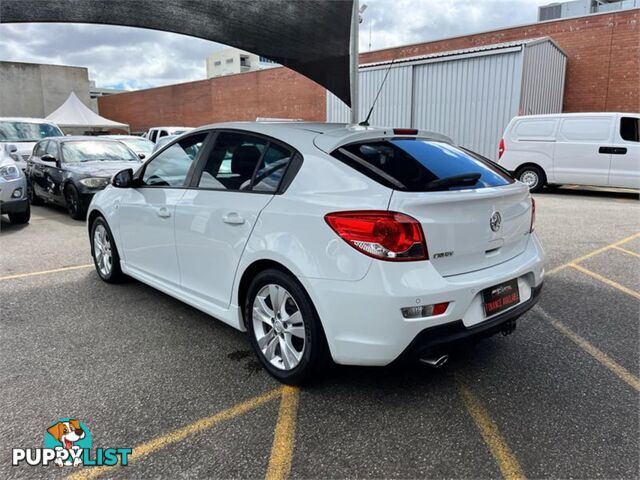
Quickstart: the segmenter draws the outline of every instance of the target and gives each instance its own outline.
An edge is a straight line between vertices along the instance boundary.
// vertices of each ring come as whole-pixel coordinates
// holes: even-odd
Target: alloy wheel
[[[93,238],[94,253],[96,264],[100,272],[103,277],[107,277],[111,274],[113,260],[112,253],[112,249],[110,239],[105,227],[101,223],[95,227]]]
[[[288,291],[280,285],[274,284],[268,284],[260,289],[254,300],[252,310],[252,318],[254,334],[258,345],[265,359],[275,367],[282,370],[291,370],[297,366],[302,359],[306,343],[305,323],[298,305]]]

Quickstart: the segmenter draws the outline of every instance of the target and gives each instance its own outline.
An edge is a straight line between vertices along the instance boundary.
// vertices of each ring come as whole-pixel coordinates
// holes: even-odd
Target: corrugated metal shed
[[[561,113],[566,69],[566,55],[550,37],[539,38],[477,47],[360,66],[360,107],[359,118],[364,119],[388,69],[389,74],[370,121],[372,125],[419,128],[439,132],[453,138],[455,142],[491,158],[496,158],[498,142],[508,122],[518,114]],[[349,108],[329,92],[327,98],[327,122],[349,122]]]

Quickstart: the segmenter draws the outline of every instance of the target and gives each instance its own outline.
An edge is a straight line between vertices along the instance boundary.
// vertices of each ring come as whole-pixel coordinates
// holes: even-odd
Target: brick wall
[[[503,42],[545,36],[551,36],[568,55],[568,62],[563,111],[640,111],[640,9],[635,10],[541,23],[360,54],[360,62],[365,63],[400,58]],[[195,126],[219,121],[252,120],[258,117],[298,118],[308,120],[326,120],[326,96],[323,88],[286,68],[272,69],[98,98],[100,114],[114,120],[130,123],[132,131],[140,131],[160,124]]]

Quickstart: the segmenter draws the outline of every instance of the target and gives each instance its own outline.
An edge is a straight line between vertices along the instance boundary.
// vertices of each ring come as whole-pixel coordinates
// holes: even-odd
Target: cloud
[[[78,24],[0,24],[0,60],[82,66],[89,68],[89,76],[101,87],[136,89],[189,81],[205,78],[205,58],[209,53],[224,47],[216,43],[171,33],[125,27]],[[368,4],[360,32],[360,51],[369,51],[369,31],[371,26],[371,49],[378,49],[494,29],[518,24],[536,22],[537,5],[548,4],[549,0],[360,0]]]

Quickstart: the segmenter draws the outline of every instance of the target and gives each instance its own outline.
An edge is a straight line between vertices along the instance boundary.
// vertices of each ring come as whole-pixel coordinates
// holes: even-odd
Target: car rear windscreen
[[[415,192],[428,191],[494,187],[506,185],[515,181],[506,170],[487,159],[465,149],[442,142],[417,138],[395,138],[388,140],[380,140],[350,144],[336,149],[331,155],[379,183],[396,190]]]

